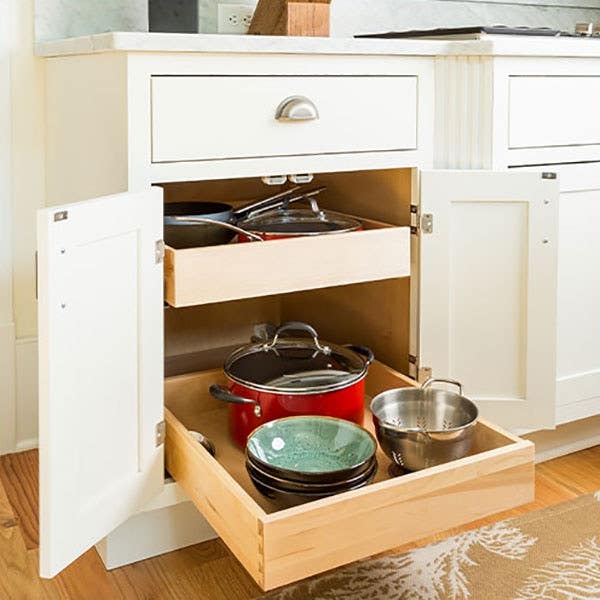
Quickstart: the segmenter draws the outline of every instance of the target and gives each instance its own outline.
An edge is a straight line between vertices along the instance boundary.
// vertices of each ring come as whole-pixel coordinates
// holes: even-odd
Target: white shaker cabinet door
[[[578,164],[559,167],[561,190],[559,228],[558,290],[557,409],[557,422],[562,423],[600,414],[600,183],[600,163]]]
[[[164,480],[163,449],[157,436],[157,426],[163,419],[163,316],[162,299],[163,271],[160,253],[162,233],[162,191],[154,188],[142,193],[116,195],[38,211],[38,266],[40,405],[39,427],[40,443],[40,570],[42,577],[52,577],[138,510],[160,490]]]
[[[420,236],[419,329],[418,342],[420,367],[431,367],[434,377],[450,377],[463,382],[466,395],[477,402],[482,415],[506,427],[517,429],[552,428],[555,424],[558,181],[540,173],[435,171],[420,173],[420,203],[421,225],[432,215],[431,234],[422,227]]]

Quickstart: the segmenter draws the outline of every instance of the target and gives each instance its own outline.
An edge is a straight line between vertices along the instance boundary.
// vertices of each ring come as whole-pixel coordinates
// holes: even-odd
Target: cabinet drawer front
[[[208,397],[209,383],[226,383],[221,370],[171,378],[166,384],[167,422],[166,460],[168,470],[240,561],[263,589],[272,589],[351,562],[533,500],[534,492],[534,449],[532,444],[521,440],[481,420],[477,425],[472,455],[454,462],[399,477],[389,477],[389,460],[378,451],[379,469],[373,484],[361,489],[280,511],[254,489],[245,470],[243,452],[229,441],[227,429],[227,409]],[[367,381],[367,395],[372,396],[385,389],[410,385],[411,381],[376,360],[371,366]],[[216,444],[217,458],[213,458],[188,434],[187,429],[202,431]],[[372,430],[371,417],[367,413],[364,426]]]
[[[541,147],[584,145],[600,144],[600,126],[598,97],[600,99],[600,76],[512,76],[509,82],[509,147],[513,149]]]
[[[220,159],[417,149],[417,76],[303,76],[299,77],[273,76],[268,77],[248,76],[154,76],[152,80],[152,162],[170,162]],[[317,119],[293,121],[276,120],[276,112],[281,102],[293,96],[304,96],[314,104],[319,115]]]
[[[269,241],[176,250],[167,247],[165,259],[165,299],[171,306],[181,307],[335,286],[409,276],[410,272],[410,231],[408,227],[393,227],[362,218],[365,231]]]

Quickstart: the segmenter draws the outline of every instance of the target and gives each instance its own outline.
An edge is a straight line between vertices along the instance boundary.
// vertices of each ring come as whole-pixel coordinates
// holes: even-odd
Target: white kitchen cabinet
[[[557,317],[557,398],[556,421],[559,424],[600,414],[600,272],[596,266],[600,255],[600,163],[576,164],[554,165],[560,180],[558,278]]]
[[[50,577],[132,515],[160,490],[163,476],[162,305],[161,192],[155,189],[48,208],[40,212],[40,346],[42,350],[41,422],[41,575]],[[305,506],[299,520],[269,506],[252,490],[243,467],[243,453],[227,440],[225,408],[205,395],[208,381],[222,377],[220,370],[167,379],[167,467],[208,521],[263,588],[269,589],[410,540],[531,500],[533,447],[481,420],[479,438],[472,455],[447,466],[392,480],[383,456],[377,482],[369,488]],[[282,284],[279,297],[281,320],[305,318],[333,339],[366,341],[382,359],[402,366],[401,354],[410,346],[418,345],[417,364],[431,359],[433,367],[477,382],[482,363],[464,361],[461,371],[453,371],[454,350],[432,301],[456,285],[444,279],[448,266],[442,258],[449,252],[473,251],[469,267],[477,276],[477,282],[463,282],[472,289],[449,304],[475,318],[463,332],[453,327],[453,334],[478,347],[482,356],[495,343],[503,349],[493,355],[502,371],[498,376],[492,369],[483,381],[504,416],[512,414],[505,407],[508,386],[526,381],[528,398],[510,397],[510,402],[522,404],[520,418],[534,418],[537,409],[544,414],[553,401],[540,392],[553,383],[554,364],[536,358],[535,371],[527,371],[532,358],[521,354],[522,380],[503,369],[514,348],[505,342],[506,328],[489,331],[485,342],[475,339],[483,289],[499,277],[508,291],[511,277],[519,279],[528,268],[527,253],[545,267],[546,276],[535,276],[542,290],[553,285],[554,252],[548,243],[535,250],[538,236],[552,236],[556,211],[544,204],[546,198],[556,203],[557,183],[536,173],[413,172],[397,178],[403,185],[387,196],[389,216],[400,211],[394,200],[416,221],[412,242],[418,246],[411,291],[401,270],[380,281],[376,274],[356,288],[341,278],[339,286],[292,293]],[[340,536],[337,552],[324,554],[323,542],[316,541],[291,567],[280,553],[288,544],[286,531],[316,519],[315,536],[331,540],[323,517],[340,503],[351,514],[382,505],[399,524],[397,530],[385,529],[368,544]],[[519,205],[523,214],[506,228],[509,241],[519,245],[510,267],[499,271],[488,260],[502,239],[489,235],[490,251],[478,251],[480,228],[499,218],[495,210],[478,212],[478,207]],[[421,485],[449,490],[447,495],[436,495],[436,519],[409,531],[400,517],[406,501],[418,506]],[[549,310],[516,314],[520,327],[532,329],[529,338],[514,334],[523,345],[548,344],[551,357],[552,341],[537,337],[541,319],[554,317]],[[379,362],[370,378],[371,395],[384,387],[410,385],[410,381]],[[228,311],[251,315],[257,300],[271,306],[272,296],[222,304],[221,331],[229,331]],[[186,432],[186,428],[200,428],[216,441],[219,449],[217,461],[204,452]],[[250,537],[254,519],[264,523],[269,542]],[[356,192],[346,200],[369,212],[354,173]],[[465,484],[455,492],[469,499],[462,510],[454,510],[453,490],[459,480]],[[288,282],[302,273],[303,265],[281,264]],[[419,320],[408,325],[411,298],[419,298]],[[389,181],[390,172],[365,173],[369,183]],[[326,271],[340,257],[333,250],[320,259]],[[449,199],[476,209],[474,216],[448,206]],[[329,237],[331,248],[349,243],[346,235]],[[372,518],[362,517],[365,530],[377,527],[375,511]],[[363,250],[372,257],[378,253],[377,238]],[[264,243],[277,252],[286,245],[283,241]],[[335,175],[344,193],[348,174]],[[371,294],[380,295],[378,309],[374,314]],[[391,495],[401,494],[402,503],[389,505]],[[332,180],[332,198],[344,198]],[[231,525],[243,517],[250,529]],[[308,249],[314,240],[294,240]],[[197,280],[199,272],[183,275]],[[369,240],[369,231],[356,233]],[[199,304],[200,318],[207,305]],[[503,294],[499,306],[509,301]]]
[[[556,425],[600,414],[600,358],[598,301],[599,283],[595,266],[598,254],[598,190],[600,186],[600,130],[598,126],[597,107],[600,100],[600,57],[583,55],[567,58],[559,52],[571,44],[556,45],[556,56],[483,56],[439,57],[437,61],[436,84],[438,132],[435,165],[441,168],[486,169],[506,169],[557,172],[561,189],[558,223],[558,250],[557,321],[551,332],[556,338]],[[593,40],[584,40],[581,48],[593,48]],[[546,418],[540,416],[540,423],[550,424]],[[549,290],[545,290],[546,301],[550,303]]]
[[[557,181],[538,173],[430,172],[434,147],[433,59],[428,56],[260,54],[94,51],[47,60],[47,208],[40,215],[40,344],[44,373],[41,389],[42,575],[53,575],[151,499],[162,511],[182,498],[160,501],[164,463],[196,508],[265,590],[532,500],[533,496],[533,446],[482,418],[472,454],[461,460],[400,478],[389,477],[384,457],[373,486],[289,510],[276,510],[253,490],[243,467],[243,454],[227,440],[225,408],[206,396],[206,383],[222,376],[219,368],[228,350],[247,341],[257,323],[303,320],[312,323],[326,340],[370,344],[379,360],[372,370],[368,392],[411,384],[428,374],[460,377],[485,414],[513,428],[554,425]],[[163,291],[160,200],[151,185],[162,185],[166,202],[199,198],[241,203],[272,191],[260,179],[310,173],[315,185],[327,185],[323,207],[353,215],[363,221],[364,231],[330,237],[180,250],[165,248]],[[276,121],[278,105],[294,94],[310,98],[321,118],[302,122]],[[242,97],[232,122],[247,136],[240,140],[227,127],[232,102],[219,103],[219,95],[237,77],[249,83],[247,104]],[[218,441],[216,461],[194,442],[185,430],[196,427]],[[124,564],[126,552],[109,552],[106,538],[101,545],[108,564]],[[160,551],[160,543],[130,551],[131,560]],[[161,444],[163,401],[167,408],[165,463]],[[97,511],[87,526],[67,517]],[[215,144],[207,144],[202,132],[224,131]],[[86,469],[81,489],[71,474]],[[193,114],[196,99],[211,114]],[[62,247],[77,268],[60,261]],[[163,358],[173,375],[163,383]],[[90,362],[85,350],[100,337]],[[64,362],[55,348],[70,347]],[[407,526],[416,511],[427,516]],[[170,539],[161,546],[170,550],[177,545]],[[367,82],[381,94],[368,94]],[[190,514],[189,504],[176,529]],[[341,98],[350,103],[333,110]],[[85,199],[120,192],[120,196]],[[216,94],[206,81],[214,78]],[[177,372],[183,358],[188,368]]]

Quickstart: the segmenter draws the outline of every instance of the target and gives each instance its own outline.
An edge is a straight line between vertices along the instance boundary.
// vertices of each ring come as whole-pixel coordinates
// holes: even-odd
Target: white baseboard
[[[15,330],[14,323],[0,325],[0,455],[14,451],[17,442],[16,423],[17,402],[16,395],[16,370],[15,347]]]
[[[37,338],[33,337],[17,339],[15,343],[16,375],[16,427],[15,450],[22,451],[37,447],[38,431],[38,359]]]
[[[600,444],[600,417],[599,415],[561,425],[554,430],[548,430],[536,432],[523,436],[535,443],[536,449],[536,464],[565,455],[592,447]]]
[[[96,548],[107,569],[113,569],[218,537],[214,531],[189,500],[174,505],[138,513],[112,532],[97,544]]]

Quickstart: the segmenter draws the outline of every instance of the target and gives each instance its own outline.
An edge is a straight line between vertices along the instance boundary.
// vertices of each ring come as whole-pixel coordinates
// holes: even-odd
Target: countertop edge
[[[198,34],[183,34],[135,32],[109,32],[93,35],[38,43],[35,47],[36,55],[45,58],[113,52],[234,54],[307,54],[320,55],[463,56],[520,56],[600,58],[600,40],[569,38],[528,38],[508,36],[487,36],[473,40],[378,39],[331,38]]]

